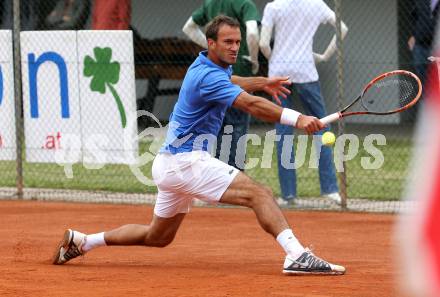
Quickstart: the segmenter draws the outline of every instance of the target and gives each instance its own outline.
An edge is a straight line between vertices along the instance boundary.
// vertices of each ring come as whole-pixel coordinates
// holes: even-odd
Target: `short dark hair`
[[[227,25],[231,27],[236,27],[240,28],[240,24],[239,23],[236,19],[223,15],[218,15],[220,16],[217,16],[207,25],[206,30],[206,34],[205,34],[207,39],[212,39],[216,41],[218,36],[218,32],[221,26],[223,25]]]

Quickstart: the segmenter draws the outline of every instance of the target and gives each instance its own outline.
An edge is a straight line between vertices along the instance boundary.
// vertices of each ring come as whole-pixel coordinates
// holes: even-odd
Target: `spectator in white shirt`
[[[264,10],[260,40],[260,48],[265,57],[269,60],[269,77],[278,76],[289,76],[292,81],[292,91],[297,93],[307,114],[320,118],[327,114],[321,93],[318,74],[315,63],[328,61],[336,50],[336,35],[332,40],[323,54],[313,53],[313,38],[319,26],[326,23],[336,27],[336,15],[322,0],[276,0],[267,4]],[[276,125],[277,135],[281,136],[277,144],[277,150],[279,178],[283,200],[278,201],[281,204],[293,205],[297,196],[296,173],[294,163],[294,149],[291,149],[294,134],[293,127]],[[321,194],[339,204],[341,200],[332,156],[332,149],[328,147],[321,147],[319,162],[319,173]],[[282,102],[283,107],[291,107],[293,98],[290,96]],[[341,21],[342,38],[344,38],[348,30],[345,24]],[[272,50],[269,43],[274,36],[274,44]],[[322,134],[326,130],[316,133],[317,135]],[[288,153],[282,153],[288,149]]]

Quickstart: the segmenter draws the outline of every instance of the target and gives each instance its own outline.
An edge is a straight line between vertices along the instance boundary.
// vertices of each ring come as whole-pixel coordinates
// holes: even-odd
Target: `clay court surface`
[[[280,272],[284,258],[282,250],[272,238],[260,229],[252,212],[245,209],[215,208],[194,208],[184,221],[174,243],[165,249],[134,247],[104,247],[92,251],[84,257],[74,260],[63,266],[50,265],[49,260],[66,227],[71,227],[88,233],[111,229],[125,223],[147,223],[153,214],[150,206],[140,206],[13,201],[0,201],[1,222],[0,261],[0,296],[209,296],[308,296],[312,297],[335,296],[397,296],[393,253],[395,246],[393,239],[393,226],[396,216],[390,215],[320,212],[289,211],[285,213],[295,232],[305,245],[313,245],[316,254],[326,259],[346,266],[348,273],[343,276],[305,276],[299,277],[285,276]]]

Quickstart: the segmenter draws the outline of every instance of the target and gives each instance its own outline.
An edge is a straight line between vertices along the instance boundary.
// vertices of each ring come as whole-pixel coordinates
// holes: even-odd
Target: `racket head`
[[[403,111],[415,105],[420,98],[422,93],[422,85],[420,80],[414,73],[403,70],[396,70],[381,74],[372,80],[366,85],[358,99],[362,110],[350,112],[343,112],[342,116],[361,114],[369,114],[384,115],[391,114]]]

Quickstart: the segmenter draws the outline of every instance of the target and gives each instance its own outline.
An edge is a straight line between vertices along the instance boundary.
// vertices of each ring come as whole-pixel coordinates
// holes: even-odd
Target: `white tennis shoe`
[[[339,205],[340,205],[342,200],[340,194],[337,192],[333,193],[322,195],[326,198]]]
[[[289,255],[286,256],[285,261],[283,267],[283,273],[293,275],[312,275],[316,274],[331,275],[340,275],[344,274],[346,270],[343,266],[332,264],[316,256],[308,249],[299,257],[295,260]]]
[[[52,263],[56,265],[60,265],[65,263],[72,259],[85,254],[82,250],[82,246],[83,246],[86,240],[86,234],[76,231],[69,229],[67,229],[64,234],[63,238],[59,244],[55,253]]]
[[[295,198],[292,198],[284,199],[280,197],[278,198],[276,198],[276,200],[277,204],[281,207],[287,207],[285,208],[294,207],[296,206],[296,202]]]

